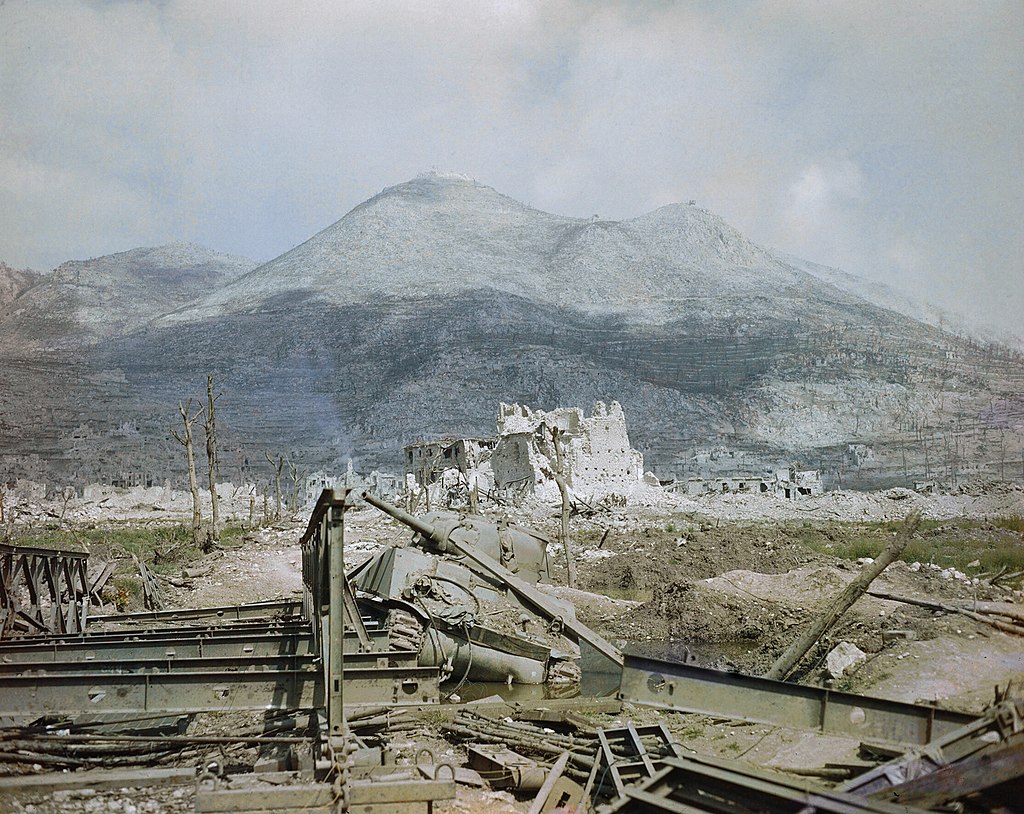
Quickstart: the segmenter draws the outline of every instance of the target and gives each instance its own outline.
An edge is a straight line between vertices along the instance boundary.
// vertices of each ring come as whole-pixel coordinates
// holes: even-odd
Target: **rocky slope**
[[[465,178],[432,174],[386,189],[296,248],[228,284],[196,303],[162,320],[166,324],[256,310],[276,297],[297,293],[337,306],[371,302],[380,297],[445,298],[483,289],[587,313],[611,313],[634,325],[660,324],[701,315],[739,319],[760,315],[766,298],[788,318],[836,319],[844,308],[864,306],[865,302],[788,264],[750,242],[716,216],[694,206],[670,205],[629,221],[582,220],[540,212]]]
[[[15,269],[0,260],[0,308],[4,308],[20,295],[38,282],[42,277],[39,273],[27,269],[21,270]]]
[[[225,475],[243,481],[265,464],[263,450],[289,454],[301,469],[342,468],[350,456],[362,468],[401,469],[401,445],[423,436],[490,434],[499,400],[545,408],[617,399],[626,409],[632,440],[658,474],[683,476],[713,469],[740,471],[790,461],[823,469],[828,485],[906,485],[924,478],[1023,477],[1024,361],[1009,349],[959,337],[864,299],[842,280],[757,247],[710,212],[676,204],[628,221],[581,220],[539,212],[462,177],[429,175],[386,189],[295,249],[257,268],[183,247],[143,250],[66,266],[10,303],[0,321],[0,463],[9,474],[157,483],[180,470],[180,452],[167,437],[180,400],[202,392],[208,372],[221,384]]]
[[[178,243],[154,248],[139,248],[113,255],[82,261],[69,261],[60,265],[50,275],[37,275],[8,300],[0,296],[0,340],[8,355],[19,355],[31,350],[40,351],[69,348],[81,343],[88,344],[139,329],[152,319],[195,299],[253,268],[257,263],[248,259],[222,254],[191,244]]]

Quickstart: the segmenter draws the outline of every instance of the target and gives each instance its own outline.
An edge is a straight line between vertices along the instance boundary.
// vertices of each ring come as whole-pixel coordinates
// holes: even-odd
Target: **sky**
[[[62,262],[182,240],[267,261],[307,239],[377,192],[429,170],[460,172],[538,209],[564,215],[627,219],[669,203],[694,200],[762,245],[882,282],[1001,330],[1024,331],[1024,0],[722,0],[601,2],[597,0],[461,0],[288,2],[66,2],[55,0],[0,0],[0,259],[17,268],[50,269]]]

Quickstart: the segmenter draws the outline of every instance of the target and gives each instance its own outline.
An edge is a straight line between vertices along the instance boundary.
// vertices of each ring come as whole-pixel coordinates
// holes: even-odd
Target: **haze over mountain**
[[[662,477],[713,470],[750,471],[790,461],[822,469],[829,485],[910,484],[915,478],[1024,477],[1024,361],[1010,349],[957,336],[869,301],[856,292],[856,279],[757,247],[709,211],[678,203],[626,221],[571,218],[540,212],[463,177],[433,174],[388,188],[294,249],[263,265],[183,246],[144,249],[63,266],[10,301],[0,316],[0,475],[81,481],[158,482],[182,472],[181,451],[167,438],[180,400],[202,393],[209,372],[222,390],[223,474],[236,480],[259,476],[264,450],[287,454],[301,470],[340,469],[353,457],[357,467],[402,470],[401,445],[425,436],[489,434],[500,400],[548,408],[616,399],[625,406],[633,442]]]

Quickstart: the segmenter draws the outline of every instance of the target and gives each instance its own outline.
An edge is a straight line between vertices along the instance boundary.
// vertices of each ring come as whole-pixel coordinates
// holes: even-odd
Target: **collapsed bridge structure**
[[[429,753],[411,766],[396,766],[393,753],[365,736],[399,729],[425,710],[438,719],[447,737],[465,744],[471,760],[496,786],[536,795],[532,814],[569,804],[600,812],[759,811],[914,812],[971,796],[977,811],[994,810],[1024,775],[1024,704],[1005,699],[980,718],[930,705],[902,703],[621,653],[536,585],[546,574],[544,544],[531,530],[462,515],[414,517],[368,494],[362,498],[415,531],[413,548],[390,548],[345,573],[345,514],[354,504],[351,489],[324,490],[301,537],[303,599],[223,607],[87,617],[80,607],[79,580],[52,581],[56,601],[47,632],[23,624],[0,642],[0,758],[77,771],[0,777],[0,798],[40,789],[194,783],[196,811],[427,812],[436,802],[453,797],[467,770],[439,764]],[[547,726],[566,723],[565,710],[590,708],[621,713],[625,704],[791,727],[888,744],[891,761],[834,789],[683,751],[663,726],[635,726],[628,721],[597,729],[575,723],[573,732],[561,735]],[[495,676],[568,679],[580,645],[594,649],[620,672],[617,696],[609,699],[548,698],[520,708],[514,722],[505,703],[445,704],[443,687],[469,675],[477,658],[485,681]],[[156,768],[162,758],[186,748],[243,743],[262,750],[245,787],[225,764]],[[262,716],[262,730],[215,735],[188,732],[196,717],[209,712]],[[4,619],[25,613],[27,585],[16,585],[13,568],[5,570]],[[532,632],[497,629],[489,609],[521,609]],[[396,608],[415,618],[419,636],[395,621]],[[82,625],[67,627],[71,606]]]

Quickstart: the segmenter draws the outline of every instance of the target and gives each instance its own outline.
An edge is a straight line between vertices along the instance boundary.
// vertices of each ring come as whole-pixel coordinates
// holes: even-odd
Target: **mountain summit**
[[[777,303],[785,312],[799,313],[804,291],[835,300],[855,301],[750,242],[717,216],[695,206],[674,204],[630,220],[618,221],[564,217],[536,210],[462,176],[427,174],[384,190],[302,244],[232,282],[173,317],[177,321],[256,310],[283,294],[300,292],[318,300],[338,304],[369,302],[382,297],[448,297],[473,291],[490,290],[559,307],[616,313],[629,321],[664,322],[685,317],[699,298],[709,313],[734,313],[747,310],[742,303],[774,289],[788,294]]]

